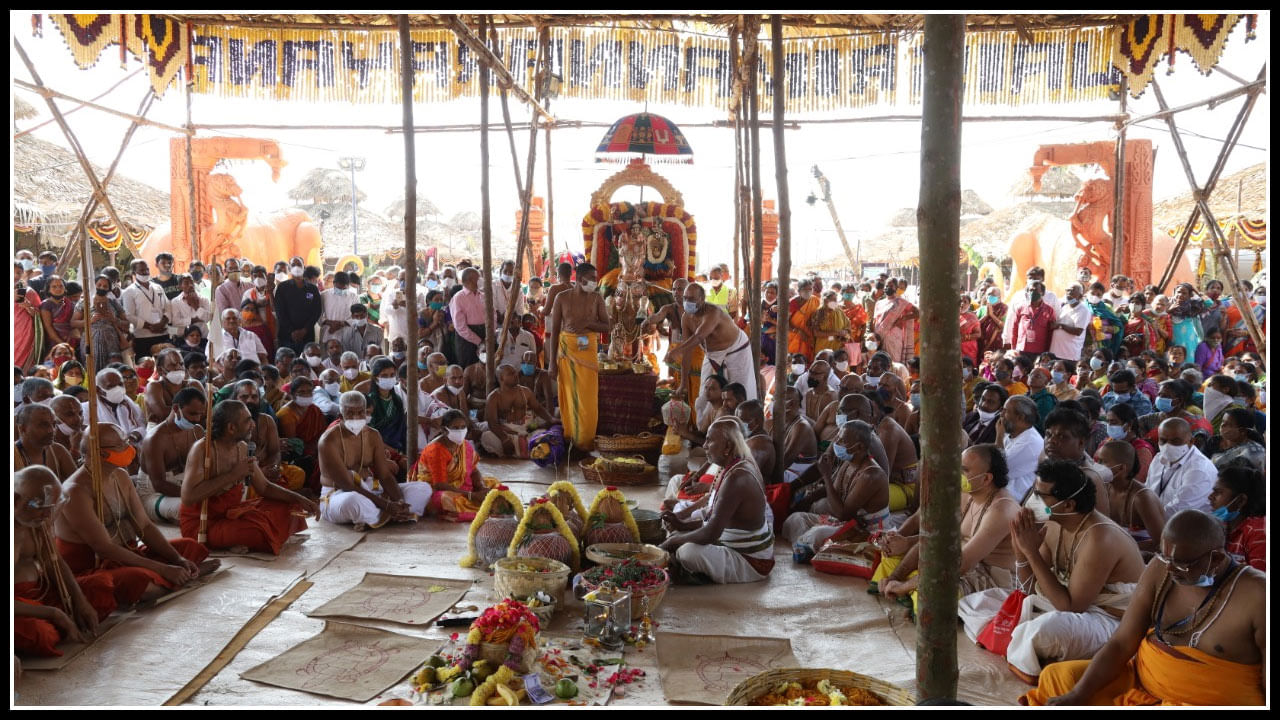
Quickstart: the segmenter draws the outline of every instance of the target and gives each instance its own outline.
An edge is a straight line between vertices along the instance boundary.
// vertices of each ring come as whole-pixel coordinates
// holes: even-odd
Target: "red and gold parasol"
[[[601,140],[596,152],[596,162],[627,162],[639,155],[648,162],[692,164],[693,151],[680,129],[672,122],[664,117],[646,112],[621,117],[612,125]]]

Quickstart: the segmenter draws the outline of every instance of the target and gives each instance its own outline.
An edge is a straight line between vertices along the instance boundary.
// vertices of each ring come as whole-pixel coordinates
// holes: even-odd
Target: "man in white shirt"
[[[170,332],[173,337],[180,338],[188,327],[193,326],[199,327],[203,336],[209,337],[209,323],[212,313],[212,306],[208,296],[200,296],[193,280],[190,276],[182,276],[180,280],[180,294],[170,301]]]
[[[1002,333],[1003,344],[1010,347],[1013,343],[1013,333],[1018,308],[1031,302],[1024,288],[1024,291],[1010,294],[1007,300],[1008,309]],[[1034,266],[1026,272],[1026,287],[1028,288],[1036,282],[1044,283],[1045,271],[1041,266]],[[1043,303],[1053,309],[1056,314],[1059,307],[1059,301],[1054,293],[1046,289],[1042,299]]]
[[[1120,273],[1112,277],[1110,288],[1103,299],[1114,308],[1117,308],[1128,303],[1130,295],[1128,291],[1130,287],[1130,283],[1128,278]]]
[[[1008,467],[1008,490],[1017,501],[1022,501],[1034,483],[1036,471],[1044,445],[1044,439],[1034,427],[1038,417],[1038,412],[1034,401],[1025,395],[1011,397],[1006,401],[1003,412],[997,422],[996,444],[1003,450]]]
[[[1078,283],[1070,286],[1067,290],[1065,303],[1059,308],[1053,330],[1050,351],[1057,358],[1079,362],[1082,352],[1086,330],[1091,322],[1093,314],[1089,305],[1083,301],[1084,288]]]
[[[526,352],[533,352],[536,357],[537,351],[536,340],[532,333],[523,329],[522,324],[513,319],[503,352],[498,365],[506,364],[519,369]]]
[[[1149,465],[1146,486],[1154,491],[1160,499],[1166,518],[1182,510],[1193,509],[1209,513],[1210,509],[1208,498],[1216,482],[1218,474],[1215,465],[1196,448],[1192,441],[1191,425],[1183,418],[1168,418],[1160,424],[1158,432],[1160,449]]]
[[[331,338],[337,338],[342,330],[348,326],[351,318],[351,305],[356,302],[357,297],[349,288],[349,279],[346,272],[340,271],[335,273],[332,288],[324,290],[321,294],[323,313],[320,321],[321,331],[320,342],[325,342]]]
[[[313,394],[315,406],[328,417],[332,418],[340,415],[338,400],[341,394],[341,376],[338,370],[327,369],[319,374],[319,383],[315,386]]]
[[[514,261],[508,260],[501,265],[499,282],[493,284],[495,320],[496,324],[500,326],[504,318],[511,295],[513,291],[517,296],[515,308],[515,318],[522,318],[528,311],[525,299],[521,291],[521,287],[514,277]]]
[[[261,341],[255,333],[241,328],[239,324],[240,320],[239,311],[228,308],[221,314],[222,324],[222,346],[226,349],[236,349],[240,354],[242,359],[254,359],[263,364],[268,364],[269,360],[267,352]]]
[[[189,266],[189,273],[195,284],[195,288],[198,295],[207,298],[211,297],[211,282],[205,270],[204,264],[198,261],[193,261]]]
[[[96,374],[96,383],[98,391],[98,413],[97,418],[99,423],[112,423],[120,427],[131,445],[139,446],[146,434],[147,424],[142,412],[133,399],[129,397],[120,372],[112,368],[105,368]],[[83,418],[90,418],[88,401],[81,403]]]
[[[150,356],[152,347],[157,344],[169,342],[169,302],[163,290],[158,284],[151,282],[148,265],[145,260],[135,259],[130,265],[135,280],[122,293],[121,299],[127,319],[131,322],[134,337],[133,348],[135,359]]]

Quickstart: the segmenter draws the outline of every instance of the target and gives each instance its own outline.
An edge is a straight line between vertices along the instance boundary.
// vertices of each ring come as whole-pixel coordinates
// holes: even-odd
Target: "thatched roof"
[[[324,244],[323,257],[335,259],[350,254],[352,247],[352,209],[348,198],[348,202],[299,204],[299,208],[307,212],[320,229]],[[404,247],[404,231],[402,226],[392,223],[379,213],[360,207],[358,212],[357,230],[360,255],[377,254],[393,247]]]
[[[992,212],[984,217],[976,219],[961,226],[960,235],[961,244],[969,246],[985,257],[989,256],[999,259],[1006,256],[1010,237],[1015,229],[1028,218],[1039,215],[1046,215],[1064,219],[1069,217],[1074,208],[1074,203],[1067,201],[1024,202]]]
[[[1220,178],[1209,203],[1211,209],[1219,220],[1242,214],[1254,220],[1266,219],[1268,209],[1266,164],[1257,164],[1246,169]],[[1194,206],[1194,200],[1189,192],[1153,205],[1153,222],[1156,232],[1166,231],[1170,228],[1181,228],[1186,222]]]
[[[419,223],[433,219],[440,215],[440,210],[431,200],[420,195],[417,199],[417,216]],[[394,223],[403,223],[405,216],[405,201],[403,197],[389,204],[383,214]]]
[[[22,120],[31,119],[37,117],[38,113],[35,107],[21,98],[15,95],[12,97],[13,103],[13,120]]]
[[[1032,188],[1032,179],[1029,172],[1023,175],[1012,187],[1009,194],[1013,196],[1039,196],[1053,198],[1073,198],[1082,186],[1083,182],[1071,166],[1055,166],[1049,168],[1042,179],[1040,192],[1036,193]]]
[[[350,204],[352,185],[349,173],[335,168],[322,168],[318,167],[310,170],[298,184],[288,191],[288,197],[296,202],[317,205],[345,203]],[[367,200],[367,194],[357,189],[357,201]]]
[[[988,204],[972,189],[962,190],[961,199],[961,218],[971,218],[975,216],[984,216],[993,212],[993,208]],[[911,228],[917,226],[916,208],[900,208],[889,222],[890,227],[901,228]]]
[[[55,144],[26,135],[14,139],[12,198],[15,206],[15,219],[27,224],[38,224],[43,238],[66,237],[92,194],[91,187],[73,153]],[[118,174],[108,186],[107,193],[123,221],[137,227],[156,227],[169,221],[169,192]],[[93,164],[93,169],[99,178],[105,177],[106,169]],[[105,211],[98,211],[105,218]]]

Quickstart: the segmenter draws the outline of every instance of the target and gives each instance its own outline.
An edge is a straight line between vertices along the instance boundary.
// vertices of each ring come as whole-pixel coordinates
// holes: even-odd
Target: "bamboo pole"
[[[35,84],[18,79],[13,80],[14,85],[34,92],[42,96],[47,102],[55,98],[77,103],[80,107],[86,107],[141,124],[181,134],[192,134],[189,130],[157,121],[151,120],[132,114],[110,108],[88,100],[84,100],[46,87],[33,72],[32,76],[35,80]],[[19,49],[20,55],[29,63],[20,47],[15,40],[15,44]]]
[[[476,54],[481,65],[488,67],[497,75],[499,85],[505,89],[509,89],[523,102],[531,107],[536,113],[551,123],[556,119],[514,79],[499,57],[490,49],[485,38],[476,36],[457,15],[451,15],[446,17],[449,26],[463,43]],[[493,20],[489,19],[490,27]]]
[[[489,165],[489,65],[482,63],[479,69],[479,92],[481,108],[481,187],[482,278],[484,282],[485,328],[484,346],[486,354],[486,397],[494,388],[494,340],[495,328],[492,265],[492,240]],[[487,51],[487,18],[481,15],[479,25],[481,47]],[[471,32],[464,28],[469,36]]]
[[[192,143],[192,135],[187,135],[185,143],[185,174],[188,210],[187,219],[192,251],[192,262],[199,261],[203,263],[200,250],[198,203],[195,184],[195,173]],[[206,377],[206,411],[204,456],[203,461],[205,479],[211,475],[213,447],[212,424],[214,407],[213,388]],[[217,261],[211,258],[211,263],[206,268],[210,279],[209,295],[210,307],[217,313],[216,293],[221,273]],[[200,522],[198,532],[198,543],[207,544],[208,507],[209,497],[201,502]],[[187,77],[187,125],[193,126],[192,84],[193,78]],[[211,318],[210,329],[217,327],[221,333],[221,317]],[[214,348],[214,337],[208,338],[209,348]],[[171,218],[171,225],[177,219]]]
[[[543,265],[541,274],[545,274],[556,258],[554,238],[553,189],[551,127],[547,126],[545,130],[545,147],[544,151],[546,171],[546,197],[545,202],[547,242],[546,248],[547,260]]]
[[[1203,190],[1197,186],[1187,153],[1173,116],[1169,114],[1165,118],[1188,182],[1205,225],[1209,230],[1215,253],[1232,289],[1232,293],[1240,305],[1242,320],[1262,359],[1266,362],[1266,343],[1260,327],[1249,305],[1249,298],[1240,280],[1235,264],[1232,260],[1227,242],[1207,201],[1213,189]],[[1152,85],[1157,100],[1162,109],[1168,107],[1158,83],[1153,78]],[[1246,109],[1251,105],[1258,93],[1253,93],[1246,103]]]
[[[194,177],[193,140],[193,134],[186,135],[184,145],[187,178],[188,230],[190,244],[191,260],[188,264],[188,272],[191,263],[199,261],[203,264],[199,234],[199,212]],[[192,79],[188,78],[186,85],[186,111],[187,127],[191,128],[193,121],[193,104]]]
[[[1208,105],[1210,110],[1223,103],[1242,95],[1249,95],[1254,97],[1266,87],[1265,75],[1253,82],[1207,98],[1173,108],[1163,107],[1160,111],[1128,119],[1124,124],[1131,125],[1154,119],[1164,119],[1184,111]]]
[[[1118,129],[1115,166],[1117,175],[1113,180],[1114,197],[1113,195],[1112,259],[1110,271],[1113,276],[1126,271],[1128,265],[1125,261],[1124,227],[1125,223],[1125,192],[1127,169],[1127,125],[1120,125]],[[1123,115],[1127,109],[1128,89],[1128,78],[1122,75],[1120,86],[1120,110]]]
[[[91,102],[96,102],[109,94],[132,78],[145,71],[145,68],[139,68],[115,83],[102,92],[90,99]],[[14,139],[20,138],[48,125],[55,121],[50,119],[31,127],[14,133]],[[64,112],[64,117],[68,116],[87,106],[83,104],[77,103],[76,106],[69,109]],[[135,113],[141,115],[144,113]]]
[[[532,174],[531,171],[528,184],[521,178],[519,161],[515,142],[514,131],[510,115],[507,90],[501,90],[500,95],[505,131],[508,139],[518,199],[523,213],[527,214],[530,201],[526,201],[526,187],[531,188]],[[533,267],[532,254],[527,239],[523,237],[525,231],[521,230],[517,235],[517,245],[515,262],[516,268],[514,276],[517,282],[523,277],[520,259],[523,255],[531,268]],[[536,141],[537,127],[535,114],[528,125],[532,136],[530,141],[531,145]],[[501,354],[505,341],[499,337],[499,354]],[[521,228],[527,228],[527,224],[522,220]],[[528,152],[533,153],[532,146]]]
[[[789,365],[783,358],[787,351],[790,316],[789,303],[789,290],[791,263],[791,217],[784,134],[786,71],[782,46],[781,18],[775,14],[771,27],[772,43],[773,134],[775,169],[778,199],[779,229],[779,277],[777,346],[775,360],[775,384],[773,433],[777,458],[783,458],[786,432],[786,372]],[[760,160],[758,98],[758,76],[754,51],[747,57],[751,80],[748,85],[749,126],[751,131],[753,206],[760,195]],[[745,41],[753,48],[758,46],[759,19],[753,18],[748,22],[749,33]],[[780,461],[775,468],[773,482],[780,482],[784,469]]]
[[[741,144],[740,127],[738,121],[738,108],[742,105],[741,84],[739,80],[741,61],[739,45],[740,33],[737,19],[729,29],[729,67],[733,79],[730,112],[733,123],[735,151],[735,178],[732,190],[734,212],[733,241],[733,279],[745,292],[746,286],[741,271],[743,255],[746,250],[742,230],[742,216],[739,192],[742,182],[742,166],[738,160],[742,149]],[[731,315],[740,308],[730,308]]]
[[[64,268],[70,267],[76,260],[81,244],[76,236],[76,232],[83,231],[91,220],[99,205],[98,197],[94,195],[87,201],[86,205],[74,227],[66,248],[58,264],[58,273],[62,272]],[[117,167],[139,124],[134,121],[126,132],[116,155],[102,181],[103,188],[107,187],[114,177]],[[139,107],[139,114],[144,115],[148,112],[155,99],[154,91],[149,88]],[[120,228],[120,232],[127,234],[126,228]],[[92,278],[83,278],[86,283]]]
[[[73,151],[94,191],[94,195],[98,198],[121,233],[122,240],[136,255],[137,249],[129,237],[125,225],[114,208],[76,136],[67,123],[61,111],[50,95],[42,93],[48,106]],[[41,92],[46,89],[34,65],[19,42],[14,38],[14,47],[35,83],[35,87]],[[135,119],[132,115],[128,119]],[[146,121],[143,117],[139,121]]]
[[[917,653],[917,681],[922,699],[955,699],[958,680],[956,623],[960,561],[959,492],[956,474],[961,448],[959,431],[963,406],[960,371],[960,338],[957,312],[961,153],[961,118],[965,21],[964,15],[930,15],[925,19],[923,115],[921,142],[921,181],[917,214],[921,273],[921,393],[923,397],[921,439],[923,453],[920,486],[921,545]]]
[[[406,383],[408,390],[406,394],[408,419],[406,443],[407,456],[411,464],[418,456],[418,433],[419,429],[418,342],[419,329],[417,321],[418,304],[417,291],[417,201],[416,152],[414,132],[404,132],[405,196],[406,211],[404,222],[405,254],[407,259],[405,289],[407,302],[414,319],[408,323],[406,357],[407,366]],[[398,17],[403,126],[407,129],[413,127],[413,90],[415,73],[409,23],[406,14]]]
[[[86,465],[91,477],[95,500],[95,508],[98,518],[103,518],[104,498],[102,486],[102,460],[100,450],[99,424],[96,356],[93,352],[92,333],[84,341],[85,355],[85,378],[88,391],[88,449]],[[83,245],[81,256],[83,273],[86,279],[94,277],[91,256],[90,239],[83,221],[77,227],[80,240]],[[84,318],[91,319],[92,295],[86,290],[82,301],[84,305]],[[90,321],[85,327],[92,326]],[[85,287],[90,287],[86,280]]]

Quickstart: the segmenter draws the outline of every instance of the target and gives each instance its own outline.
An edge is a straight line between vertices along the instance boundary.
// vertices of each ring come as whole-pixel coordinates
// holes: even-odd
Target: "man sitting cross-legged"
[[[268,552],[278,555],[289,536],[306,528],[306,516],[318,516],[319,509],[314,501],[268,481],[259,468],[247,442],[252,440],[258,424],[243,403],[229,399],[215,405],[211,424],[212,446],[209,468],[205,466],[205,439],[196,440],[188,454],[181,496],[180,526],[183,537],[196,538],[203,528],[207,532],[208,546],[213,549],[231,549],[241,552]],[[244,500],[246,483],[258,494],[257,499]]]
[[[481,436],[481,444],[488,452],[501,457],[528,457],[528,436],[531,430],[553,424],[554,420],[530,390],[518,384],[516,368],[504,363],[496,370],[500,386],[488,395],[485,405],[485,418],[488,428]]]
[[[365,396],[353,390],[340,396],[342,420],[324,432],[318,443],[322,487],[321,504],[321,517],[329,522],[354,525],[357,529],[378,528],[389,522],[413,522],[423,515],[432,493],[431,485],[423,482],[396,483],[395,468],[388,458],[380,434],[368,426],[368,409]]]
[[[134,480],[139,497],[148,516],[154,522],[178,523],[181,506],[181,490],[187,456],[193,444],[204,435],[203,425],[207,414],[207,401],[203,390],[188,387],[180,390],[173,398],[172,410],[168,416],[151,430],[143,441],[141,449],[141,472]]]
[[[704,575],[717,583],[757,582],[767,578],[774,565],[773,552],[774,534],[765,499],[763,482],[735,417],[717,420],[709,429],[706,448],[709,460],[722,467],[709,492],[703,520],[688,520],[669,511],[662,513],[663,520],[677,531],[662,544],[662,548],[671,552],[680,569],[689,573]]]
[[[842,525],[855,518],[869,531],[878,529],[889,516],[889,494],[887,473],[875,463],[870,453],[874,430],[865,422],[853,420],[844,423],[840,433],[818,463],[824,497],[813,503],[812,512],[792,513],[783,524],[783,536],[794,545],[815,549],[839,530]]]
[[[74,573],[90,573],[98,569],[105,570],[111,577],[117,604],[122,607],[157,598],[218,567],[219,561],[206,561],[208,549],[194,540],[179,538],[169,541],[147,515],[126,470],[137,451],[126,442],[123,430],[108,422],[97,427],[101,471],[103,475],[97,490],[88,464],[78,469],[65,483],[65,502],[54,520],[58,550]],[[90,459],[89,438],[81,449],[85,457]]]
[[[1223,549],[1225,539],[1221,523],[1212,516],[1196,510],[1184,510],[1171,517],[1161,533],[1161,551],[1142,574],[1131,601],[1117,629],[1092,659],[1051,664],[1040,675],[1038,687],[1019,699],[1026,705],[1265,705],[1266,699],[1265,677],[1267,592],[1265,574],[1246,565],[1238,565]]]

